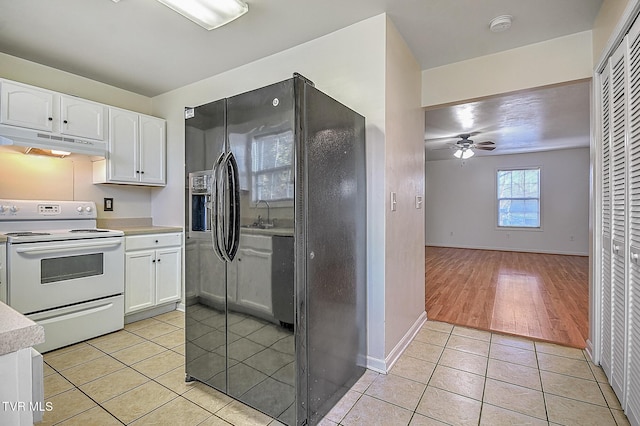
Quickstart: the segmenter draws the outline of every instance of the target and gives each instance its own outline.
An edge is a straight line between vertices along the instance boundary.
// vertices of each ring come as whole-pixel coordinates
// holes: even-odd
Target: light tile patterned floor
[[[531,425],[625,425],[629,424],[602,370],[588,361],[583,351],[529,340],[428,321],[387,376],[368,370],[320,424],[324,426],[341,425]],[[45,413],[43,424],[82,425],[156,424],[160,425],[279,425],[276,421],[202,384],[184,382],[184,314],[176,311],[127,325],[124,330],[45,354],[45,399],[53,404],[53,411]]]

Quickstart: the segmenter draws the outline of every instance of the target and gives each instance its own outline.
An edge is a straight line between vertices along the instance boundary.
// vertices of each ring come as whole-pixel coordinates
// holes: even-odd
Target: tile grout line
[[[538,375],[540,382],[542,396],[544,409],[545,411],[545,415],[547,423],[550,423],[549,414],[547,406],[547,399],[543,381],[542,380],[542,371],[543,371],[540,367],[538,356],[538,348],[534,341],[534,350],[536,365],[538,371]]]
[[[112,372],[96,378],[88,382],[83,384],[84,385],[95,381],[114,373],[125,369],[126,368],[130,368],[143,376],[148,379],[148,381],[132,388],[103,402],[107,402],[120,396],[134,389],[136,389],[151,381],[163,387],[176,394],[176,397],[180,395],[158,382],[154,379],[139,371],[132,367],[132,365],[124,363],[103,350],[86,340],[84,343],[121,364],[125,366],[121,368]],[[82,390],[79,386],[72,382],[64,375],[63,370],[59,370],[47,363],[54,371],[75,387],[64,392],[67,392],[76,389],[96,404],[96,406],[101,408],[118,421],[122,424],[126,424],[116,416],[104,406]],[[106,336],[117,333],[121,331],[125,331],[141,338],[148,342],[156,343],[145,337],[141,336],[134,333],[124,329],[110,333],[106,335],[100,336],[98,338]],[[68,369],[74,368],[91,362],[101,357],[98,357],[69,367]],[[66,419],[60,420],[62,421],[55,423],[57,424],[66,421],[96,407],[92,407]],[[160,346],[166,350],[160,353],[170,351],[172,350],[161,345]],[[136,345],[135,344],[119,349],[121,350],[129,348]],[[145,358],[136,362],[136,363],[150,358],[159,354],[157,354],[150,357]],[[149,327],[156,325],[154,324],[147,326],[139,328],[141,329]],[[68,352],[64,352],[61,356],[68,355]],[[176,329],[165,334],[177,331]],[[150,413],[149,412],[140,417],[140,418]],[[169,402],[177,398],[172,398]],[[164,335],[164,334],[157,336],[158,337]],[[151,412],[156,410],[154,408]],[[202,407],[204,409],[209,412],[209,411]],[[156,320],[161,322],[161,320]],[[73,350],[69,352],[73,352]],[[161,405],[165,405],[166,403]]]

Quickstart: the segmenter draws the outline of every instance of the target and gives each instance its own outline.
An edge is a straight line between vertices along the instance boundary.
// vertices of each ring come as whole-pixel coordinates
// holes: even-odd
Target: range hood
[[[49,133],[31,129],[0,125],[0,146],[17,146],[37,148],[48,150],[66,151],[71,153],[95,156],[106,157],[107,147],[106,142],[86,139],[80,139],[67,136]]]

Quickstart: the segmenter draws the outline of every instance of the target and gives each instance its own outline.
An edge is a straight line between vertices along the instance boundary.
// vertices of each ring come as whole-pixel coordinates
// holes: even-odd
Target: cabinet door
[[[53,130],[53,116],[54,94],[50,92],[31,87],[3,81],[1,84],[1,90],[0,123],[11,125],[52,132]]]
[[[61,116],[60,133],[81,138],[86,138],[100,140],[105,140],[105,133],[107,129],[105,125],[108,109],[105,105],[100,104],[69,96],[61,95]]]
[[[238,266],[237,273],[237,303],[252,309],[260,311],[272,315],[272,309],[271,268],[271,252],[252,249],[250,248],[244,248],[239,250]]]
[[[139,160],[138,153],[138,141],[139,131],[138,114],[128,111],[111,108],[109,121],[110,125],[109,156],[108,161],[108,180],[122,182],[138,182],[140,176],[138,165]]]
[[[170,248],[156,251],[156,304],[160,304],[175,301],[180,299],[181,291],[181,262],[182,248]]]
[[[0,245],[0,302],[6,303],[7,293],[7,283],[5,262],[6,256],[6,246],[4,243]]]
[[[156,273],[155,250],[143,250],[125,253],[125,314],[131,313],[136,311],[154,306],[156,298],[155,292],[156,282]]]
[[[144,183],[162,185],[166,184],[165,169],[165,165],[166,161],[165,156],[166,151],[165,138],[165,120],[160,119],[148,116],[140,115],[140,148],[139,152],[140,158],[140,181]]]

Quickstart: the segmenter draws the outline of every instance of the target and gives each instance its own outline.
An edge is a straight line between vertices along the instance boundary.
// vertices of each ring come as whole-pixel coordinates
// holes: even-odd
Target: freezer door
[[[228,394],[288,425],[295,425],[295,357],[293,331],[293,324],[280,321],[274,314],[274,305],[288,305],[293,310],[292,275],[288,275],[289,282],[281,282],[283,275],[273,273],[279,269],[272,264],[280,256],[274,256],[273,234],[288,233],[293,240],[294,183],[294,112],[293,79],[279,83],[227,99],[227,123],[229,148],[236,160],[240,195],[240,243],[234,261],[227,264],[228,342],[229,369],[228,374]],[[288,292],[274,291],[274,288],[290,288]],[[290,257],[286,262],[294,262]]]
[[[199,380],[212,386],[223,392],[227,391],[226,374],[227,367],[226,348],[226,291],[227,273],[226,266],[216,253],[216,241],[212,226],[213,202],[212,190],[215,186],[215,175],[212,170],[217,159],[225,152],[226,140],[225,99],[194,108],[185,120],[185,216],[186,220],[185,263],[185,310],[186,370],[187,377]]]

